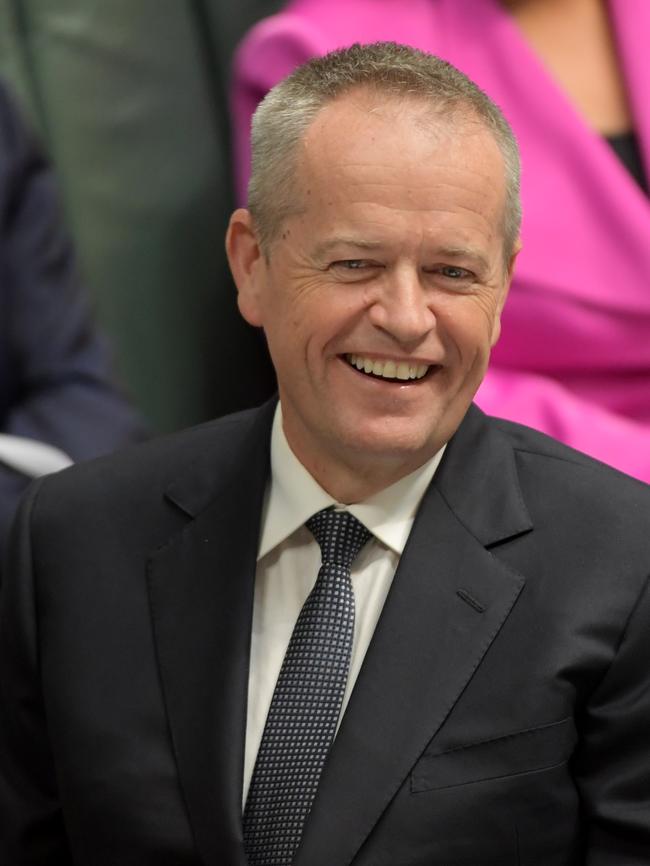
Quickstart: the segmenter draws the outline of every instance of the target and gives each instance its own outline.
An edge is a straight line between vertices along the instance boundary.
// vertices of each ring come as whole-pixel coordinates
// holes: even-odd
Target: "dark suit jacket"
[[[94,326],[77,272],[71,241],[67,233],[51,168],[5,89],[0,84],[0,432],[35,439],[63,449],[74,461],[94,457],[145,436],[143,424],[112,383],[107,348]],[[29,479],[0,463],[0,555],[8,526]]]
[[[650,863],[650,493],[648,488],[521,426],[488,419],[473,407],[451,443],[422,504],[325,770],[296,861],[297,866],[449,866],[453,864],[635,866]],[[272,404],[64,472],[36,484],[21,511],[0,609],[0,862],[4,864],[91,864],[95,866],[243,866],[241,798],[251,613],[260,516],[267,475]]]

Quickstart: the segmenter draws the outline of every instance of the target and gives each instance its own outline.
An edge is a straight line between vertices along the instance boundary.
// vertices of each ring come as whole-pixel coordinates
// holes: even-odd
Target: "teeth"
[[[397,366],[396,374],[396,378],[403,380],[408,380],[409,376],[409,365],[405,362],[400,362]]]
[[[420,379],[427,373],[429,366],[425,364],[409,364],[404,361],[396,362],[391,360],[381,361],[354,354],[349,354],[345,356],[349,363],[360,371],[377,376],[390,379],[397,379],[405,381],[411,379]]]

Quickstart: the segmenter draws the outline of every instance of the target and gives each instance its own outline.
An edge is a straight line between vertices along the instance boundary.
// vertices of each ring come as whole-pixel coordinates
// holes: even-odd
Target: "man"
[[[494,344],[518,245],[518,165],[514,141],[497,108],[456,70],[433,58],[390,43],[344,50],[303,66],[268,96],[256,115],[250,209],[233,214],[226,243],[245,319],[264,328],[279,379],[280,401],[66,473],[35,486],[22,508],[1,607],[0,860],[14,864],[294,864],[298,866],[502,864],[629,866],[650,862],[650,545],[648,488],[532,431],[487,418],[470,405]]]
[[[0,560],[17,503],[32,477],[58,469],[74,461],[98,456],[125,444],[145,438],[144,425],[111,381],[107,350],[92,321],[77,273],[72,246],[64,227],[61,208],[51,169],[6,89],[0,83]]]

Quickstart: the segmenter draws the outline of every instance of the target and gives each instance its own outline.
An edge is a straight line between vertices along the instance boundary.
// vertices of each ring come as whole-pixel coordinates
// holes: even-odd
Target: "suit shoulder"
[[[620,495],[623,499],[640,500],[647,505],[650,500],[650,486],[539,431],[518,423],[491,417],[491,422],[502,436],[506,437],[514,451],[520,468],[540,477],[544,482],[544,487],[554,483],[559,489],[572,488],[577,495],[581,493],[590,494],[597,491],[607,491],[609,495]]]
[[[177,432],[160,436],[141,444],[131,446],[109,455],[77,464],[44,480],[39,498],[51,499],[62,502],[82,502],[94,497],[128,496],[131,501],[138,493],[162,488],[186,472],[196,471],[196,464],[204,463],[215,474],[226,472],[240,453],[245,441],[264,418],[266,407],[260,409],[252,409],[226,416]]]

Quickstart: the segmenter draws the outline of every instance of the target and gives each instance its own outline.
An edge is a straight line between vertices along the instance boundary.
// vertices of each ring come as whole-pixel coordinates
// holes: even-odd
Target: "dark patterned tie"
[[[350,569],[353,561],[371,535],[351,513],[327,509],[317,513],[306,524],[321,547],[322,562],[316,582],[297,619],[274,691],[253,773],[244,815],[244,842],[250,866],[290,866],[314,799],[322,769],[335,734],[346,686],[353,641],[355,611]]]

